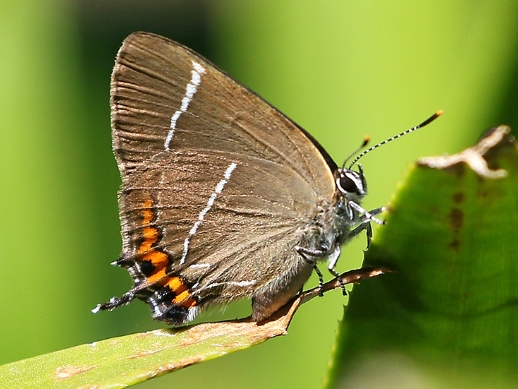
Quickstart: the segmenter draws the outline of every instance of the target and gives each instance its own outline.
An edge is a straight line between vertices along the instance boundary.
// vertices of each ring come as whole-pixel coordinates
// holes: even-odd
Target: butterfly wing
[[[178,324],[191,320],[200,308],[244,297],[254,298],[254,318],[259,320],[274,312],[300,289],[311,273],[312,265],[302,258],[295,250],[307,228],[322,207],[332,203],[335,192],[334,173],[336,166],[329,156],[311,136],[259,97],[189,49],[165,38],[146,33],[136,33],[127,38],[119,52],[111,79],[113,145],[123,182],[119,197],[123,244],[122,258],[117,262],[128,269],[134,281],[134,287],[121,299],[112,300],[112,305],[100,307],[109,309],[138,297],[149,303],[155,318]]]

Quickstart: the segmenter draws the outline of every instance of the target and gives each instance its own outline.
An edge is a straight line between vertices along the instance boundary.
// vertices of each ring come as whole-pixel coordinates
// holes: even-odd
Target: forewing
[[[147,33],[136,33],[126,39],[118,54],[112,77],[112,126],[114,133],[114,147],[121,171],[152,159],[163,150],[217,150],[223,153],[236,153],[278,163],[293,170],[305,180],[313,191],[324,197],[331,197],[334,192],[332,172],[336,167],[325,151],[303,130],[255,94],[225,74],[193,51],[168,39]]]

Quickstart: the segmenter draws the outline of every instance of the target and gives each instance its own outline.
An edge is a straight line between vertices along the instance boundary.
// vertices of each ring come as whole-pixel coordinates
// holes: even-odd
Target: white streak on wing
[[[190,82],[186,85],[186,91],[185,95],[182,100],[181,104],[180,109],[175,112],[171,118],[170,129],[167,135],[164,144],[165,151],[169,151],[169,146],[174,136],[174,133],[176,128],[176,124],[182,113],[186,112],[190,103],[194,96],[197,91],[197,89],[201,82],[201,74],[205,74],[206,70],[202,65],[192,60],[193,69],[191,72],[191,78]]]
[[[198,214],[198,219],[190,230],[188,237],[184,241],[184,248],[182,256],[180,261],[180,265],[184,264],[188,254],[190,241],[191,237],[195,235],[199,227],[202,223],[206,215],[210,210],[214,204],[217,197],[223,191],[224,187],[229,181],[233,171],[237,167],[237,163],[231,163],[224,173],[224,178],[218,182],[213,193],[209,196],[206,207]]]
[[[189,268],[193,269],[202,268],[210,268],[211,266],[210,264],[206,263],[197,263],[189,266]]]
[[[244,281],[232,282],[228,282],[225,284],[230,285],[241,287],[251,286],[255,284],[257,282],[254,280],[250,280],[252,281]]]
[[[199,293],[204,290],[210,289],[222,286],[231,286],[242,287],[246,287],[254,285],[258,281],[254,280],[251,280],[247,281],[234,281],[216,282],[212,283],[201,288],[195,292]]]

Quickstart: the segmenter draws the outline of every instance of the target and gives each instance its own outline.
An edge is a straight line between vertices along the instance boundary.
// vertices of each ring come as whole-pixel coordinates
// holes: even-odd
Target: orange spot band
[[[147,283],[151,285],[158,285],[162,286],[166,284],[167,282],[165,270],[165,267],[150,276],[146,278]]]

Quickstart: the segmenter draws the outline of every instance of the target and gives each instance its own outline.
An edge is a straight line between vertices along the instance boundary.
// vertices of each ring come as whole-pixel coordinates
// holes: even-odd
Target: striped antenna
[[[364,148],[365,148],[370,141],[370,137],[369,136],[365,136],[361,145],[350,154],[344,161],[342,165],[342,169],[344,168],[348,160],[349,160],[357,154]]]
[[[427,125],[433,121],[441,115],[442,115],[443,111],[439,110],[427,119],[421,123],[400,133],[385,140],[373,146],[359,154],[351,163],[348,168],[350,169],[364,156],[373,150],[383,145],[401,137],[405,135],[415,131]],[[352,154],[354,155],[357,151]]]

